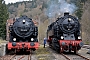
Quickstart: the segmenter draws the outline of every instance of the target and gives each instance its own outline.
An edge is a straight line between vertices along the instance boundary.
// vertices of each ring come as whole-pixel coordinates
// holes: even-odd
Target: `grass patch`
[[[55,57],[53,56],[38,56],[37,60],[55,60]]]
[[[90,45],[90,42],[88,41],[87,41],[84,43],[88,45],[89,43]]]
[[[47,59],[47,56],[38,56],[38,60],[43,60]]]
[[[36,49],[37,60],[52,60],[56,58],[51,54],[53,53],[50,53],[50,50],[49,52],[48,47],[44,48],[43,49],[43,45],[40,45],[39,49],[37,51]]]
[[[36,54],[38,55],[43,54],[49,54],[51,53],[47,50],[47,46],[46,48],[43,48],[43,44],[42,46],[41,44],[38,50],[36,50]]]
[[[1,39],[0,40],[0,44],[8,41]]]

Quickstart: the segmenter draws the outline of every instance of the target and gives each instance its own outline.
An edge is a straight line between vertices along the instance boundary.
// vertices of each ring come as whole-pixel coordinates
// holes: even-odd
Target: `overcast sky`
[[[28,0],[4,0],[6,4],[11,3],[19,2],[20,1],[30,1]],[[29,0],[31,1],[33,0]]]

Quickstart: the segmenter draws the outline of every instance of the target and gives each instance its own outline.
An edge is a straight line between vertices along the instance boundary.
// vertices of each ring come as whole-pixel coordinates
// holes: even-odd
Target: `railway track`
[[[15,55],[17,56],[11,57],[12,58],[8,60],[15,60],[15,59],[18,60],[25,60],[28,56],[28,59],[26,59],[27,60],[31,60],[31,53],[30,55],[26,56],[28,55],[23,55],[19,57],[20,56]],[[17,58],[18,59],[16,59],[16,58]]]
[[[1,58],[3,59],[0,59],[1,60],[31,60],[31,54],[29,55],[8,55],[10,56],[7,55],[3,57]]]
[[[31,56],[32,56],[31,52],[32,54],[31,50],[29,55],[15,55],[17,54],[11,55],[6,55],[2,57],[1,58],[0,60],[31,60]]]
[[[60,54],[63,56],[68,60],[90,60],[90,59],[83,56],[79,54],[71,54],[67,55],[69,54],[62,54],[64,53]]]
[[[12,56],[11,56],[9,60],[11,60],[17,55],[15,54]]]
[[[32,51],[30,49],[30,55],[28,56],[28,60],[31,60]]]
[[[90,58],[88,56],[79,54],[77,53],[78,54],[74,54],[72,51],[71,53],[65,52],[61,54],[56,52],[56,51],[50,48],[47,49],[53,54],[54,57],[55,55],[56,60],[90,60]],[[85,58],[85,56],[86,56],[86,57]]]
[[[1,60],[31,60],[31,54],[27,55],[8,55],[10,56],[7,55],[3,57],[1,58],[3,59],[0,59]]]

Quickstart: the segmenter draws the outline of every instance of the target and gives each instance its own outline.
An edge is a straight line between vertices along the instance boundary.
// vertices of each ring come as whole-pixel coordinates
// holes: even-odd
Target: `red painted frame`
[[[8,46],[7,44],[8,50],[14,49],[18,49],[18,50],[23,48],[22,44],[24,44],[24,49],[28,49],[28,50],[33,48],[38,49],[39,47],[39,43],[38,42],[34,42],[35,45],[34,46],[30,46],[30,42],[16,42],[16,46],[12,46],[12,42],[8,42]]]

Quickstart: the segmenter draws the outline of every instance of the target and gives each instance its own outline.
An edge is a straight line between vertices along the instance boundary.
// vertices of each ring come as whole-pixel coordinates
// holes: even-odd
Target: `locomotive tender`
[[[78,49],[79,51],[80,49],[83,45],[81,37],[80,24],[77,18],[73,16],[69,15],[69,13],[67,12],[63,14],[65,15],[64,16],[60,18],[59,18],[54,22],[49,25],[47,31],[47,38],[48,38],[47,42],[48,42],[50,47],[52,47],[58,52],[63,53],[64,51],[68,51],[69,52],[74,51],[74,53],[77,53]]]
[[[33,51],[37,49],[38,49],[39,45],[37,37],[38,35],[38,27],[36,26],[35,25],[31,18],[29,18],[26,16],[22,16],[22,17],[15,19],[15,22],[14,20],[13,25],[12,23],[9,27],[9,39],[10,39],[7,45],[7,48],[10,52],[10,50],[19,51],[23,49],[24,50],[28,51],[33,50]]]

